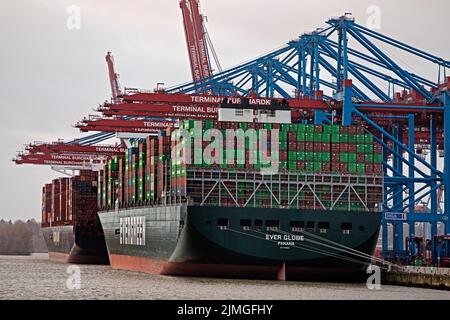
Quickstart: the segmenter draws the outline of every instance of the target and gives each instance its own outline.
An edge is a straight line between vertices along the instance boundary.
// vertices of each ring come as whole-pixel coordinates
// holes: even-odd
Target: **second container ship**
[[[53,180],[51,184],[47,184],[43,187],[42,200],[42,226],[43,234],[48,250],[50,259],[55,261],[85,264],[109,264],[106,245],[102,228],[97,213],[97,173],[92,171],[85,170],[81,170],[79,175],[69,178],[61,178]]]

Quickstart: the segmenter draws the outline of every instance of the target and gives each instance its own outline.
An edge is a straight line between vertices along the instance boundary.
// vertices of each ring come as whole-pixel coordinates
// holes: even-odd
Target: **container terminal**
[[[166,88],[160,84],[153,90],[121,87],[111,51],[106,54],[112,97],[97,109],[98,114],[85,117],[74,125],[82,132],[94,132],[88,136],[70,141],[32,142],[14,158],[16,164],[46,165],[70,177],[61,177],[44,186],[42,192],[42,225],[51,258],[72,262],[108,264],[115,268],[163,274],[280,279],[297,279],[328,276],[337,279],[364,273],[368,264],[377,264],[384,270],[428,270],[429,266],[441,270],[450,267],[450,195],[445,192],[450,176],[450,146],[448,142],[450,117],[450,78],[446,74],[450,61],[363,26],[349,13],[326,20],[326,26],[303,34],[274,51],[228,69],[222,67],[211,41],[198,0],[181,0],[180,4],[192,76],[191,82]],[[413,72],[395,57],[392,51],[413,57],[422,65],[437,71],[435,79]],[[116,138],[116,145],[101,145],[110,138]],[[267,151],[270,162],[262,160],[262,151]],[[244,133],[243,139],[235,136],[236,131]],[[210,151],[214,142],[220,151]]]

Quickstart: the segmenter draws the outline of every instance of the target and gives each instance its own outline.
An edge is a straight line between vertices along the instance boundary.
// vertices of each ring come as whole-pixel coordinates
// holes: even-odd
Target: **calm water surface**
[[[450,299],[450,292],[437,290],[391,286],[382,286],[382,291],[369,291],[364,284],[346,284],[266,281],[175,277],[160,276],[124,271],[114,270],[107,266],[92,266],[84,265],[80,266],[81,274],[81,288],[77,290],[69,290],[66,285],[69,275],[66,268],[70,265],[48,261],[47,254],[39,254],[29,257],[20,257],[0,256],[0,299],[292,299],[296,300],[307,299],[374,299]]]

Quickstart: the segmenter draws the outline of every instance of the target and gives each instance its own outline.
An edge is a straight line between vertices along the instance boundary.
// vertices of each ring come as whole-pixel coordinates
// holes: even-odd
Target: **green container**
[[[297,135],[297,141],[304,142],[305,140],[305,133],[303,132],[298,132]]]
[[[338,125],[333,125],[332,124],[331,129],[332,134],[339,134],[340,132],[340,126]]]
[[[357,136],[356,134],[356,142],[359,144],[364,144],[365,142],[365,135],[358,134]]]
[[[305,131],[309,133],[314,133],[315,127],[314,125],[309,124],[305,126]]]
[[[342,163],[348,163],[348,153],[340,153],[339,160]]]
[[[322,160],[322,153],[320,152],[314,152],[314,161],[317,162],[321,162]]]
[[[279,150],[282,151],[287,151],[288,147],[288,145],[287,141],[280,141],[279,146]]]
[[[272,130],[273,126],[271,123],[265,123],[263,127],[264,127],[264,129],[268,130]]]
[[[370,153],[366,153],[365,156],[365,162],[368,163],[373,163],[374,161],[374,155]]]
[[[249,129],[248,128],[248,123],[244,122],[240,122],[239,124],[239,128],[245,130]]]
[[[314,162],[314,172],[319,173],[323,171],[323,167],[322,162]]]
[[[348,136],[350,135],[346,134],[339,134],[339,142],[342,143],[347,143],[349,142],[348,140]]]
[[[373,142],[373,136],[369,134],[366,134],[365,137],[365,143],[368,144],[372,144]]]
[[[290,124],[281,124],[280,129],[281,127],[281,131],[287,132],[288,130],[289,132]]]
[[[355,153],[348,153],[348,162],[351,163],[356,163],[357,161],[357,154]]]
[[[305,171],[308,172],[314,172],[314,162],[306,162],[305,165]]]
[[[314,142],[314,133],[307,132],[306,134],[305,132],[305,142]]]
[[[300,132],[305,133],[306,129],[306,125],[304,124],[298,124],[297,127],[297,131]]]
[[[331,142],[334,143],[339,143],[340,141],[340,134],[338,133],[332,133],[331,138]]]
[[[347,142],[351,144],[357,143],[357,135],[351,134],[346,135],[348,136],[348,138]]]
[[[357,167],[356,163],[349,163],[348,166],[348,171],[351,173],[356,173],[357,171]]]
[[[322,132],[327,134],[331,134],[332,132],[332,126],[330,125],[323,125],[323,130]]]
[[[330,143],[331,141],[331,135],[328,133],[323,133],[322,136],[322,141],[320,142],[326,143]]]
[[[297,160],[300,161],[304,161],[306,160],[306,156],[305,152],[297,152]]]
[[[331,154],[328,152],[322,152],[322,161],[325,162],[331,162]]]
[[[373,153],[374,151],[374,145],[372,144],[366,144],[366,153]]]
[[[205,129],[212,129],[214,126],[214,121],[210,120],[206,120],[205,123]]]
[[[298,131],[298,124],[290,124],[289,130],[292,131]]]
[[[287,162],[285,161],[280,161],[279,164],[279,169],[282,170],[286,170],[287,168]]]
[[[280,131],[279,134],[279,140],[282,141],[287,141],[288,135],[287,131]]]
[[[373,158],[374,156],[374,158],[373,162],[378,164],[383,162],[383,158],[382,154],[374,154]]]
[[[306,151],[305,154],[305,160],[308,161],[314,161],[314,152],[310,151]]]
[[[288,160],[291,161],[296,161],[297,159],[297,152],[295,151],[289,151],[288,154]]]
[[[321,133],[314,133],[314,135],[313,142],[314,142],[318,143],[323,141],[323,134]]]
[[[365,173],[365,164],[358,163],[357,166],[356,170],[357,170],[358,175],[364,175]]]
[[[358,144],[357,147],[357,153],[366,153],[366,145],[364,144]]]
[[[288,167],[289,171],[296,171],[297,167],[297,165],[296,161],[289,161],[288,163]]]

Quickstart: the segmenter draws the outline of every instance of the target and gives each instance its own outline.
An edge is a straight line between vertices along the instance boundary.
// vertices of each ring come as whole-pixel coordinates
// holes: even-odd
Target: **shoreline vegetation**
[[[20,220],[14,222],[10,221],[0,220],[0,255],[16,255],[27,256],[33,253],[43,253],[48,252],[43,238],[40,224],[33,219],[24,222]]]

